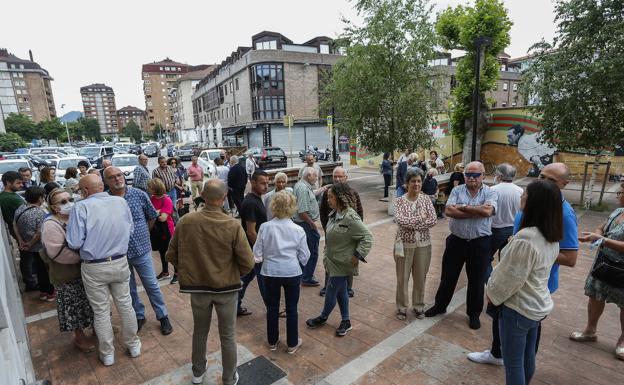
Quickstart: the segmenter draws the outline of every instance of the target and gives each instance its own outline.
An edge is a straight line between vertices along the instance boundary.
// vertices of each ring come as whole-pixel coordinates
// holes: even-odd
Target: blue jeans
[[[297,309],[300,293],[300,288],[301,276],[289,277],[278,277],[264,276],[265,290],[265,301],[267,309],[266,320],[267,318],[267,338],[270,345],[276,344],[279,339],[279,311],[281,290],[282,286],[284,289],[286,312],[286,323],[287,345],[294,348],[298,343],[298,313]]]
[[[173,204],[174,210],[175,211],[176,204],[177,198],[177,192],[175,187],[168,192],[167,193],[167,194],[170,198],[171,199]]]
[[[333,310],[337,301],[339,306],[342,320],[349,320],[349,299],[347,291],[348,279],[350,277],[345,276],[341,277],[330,277],[327,287],[324,303],[324,307],[320,316],[327,319]]]
[[[515,311],[503,305],[500,316],[499,323],[502,351],[506,376],[506,385],[522,385],[529,384],[535,371],[535,360],[539,321],[535,321],[527,318]]]
[[[147,252],[145,255],[132,258],[128,258],[128,262],[130,271],[130,279],[129,284],[132,301],[132,305],[135,311],[137,319],[145,319],[145,307],[138,295],[134,272],[135,268],[139,276],[147,294],[152,307],[158,320],[168,315],[163,296],[158,283],[151,256],[151,252]]]
[[[500,253],[505,246],[507,245],[509,237],[513,236],[513,226],[509,227],[499,228],[492,228],[491,243],[491,249],[489,261],[491,261],[487,267],[485,278],[485,283],[487,283],[492,271],[492,263],[494,260],[494,255],[499,251],[499,261],[500,259]]]
[[[238,309],[242,308],[241,307],[242,301],[246,292],[247,287],[252,281],[254,277],[257,277],[258,287],[263,301],[265,301],[265,292],[264,277],[260,274],[262,263],[256,263],[251,271],[242,277],[241,276],[241,280],[243,284],[241,289],[238,294]]]
[[[294,222],[304,229],[306,236],[306,240],[310,253],[310,257],[307,263],[303,268],[303,272],[302,279],[303,282],[309,282],[314,278],[314,274],[318,259],[318,255],[320,239],[320,234],[316,227],[312,227],[312,226],[305,222]]]
[[[403,186],[398,186],[396,190],[396,198],[398,198],[405,194],[406,192]]]

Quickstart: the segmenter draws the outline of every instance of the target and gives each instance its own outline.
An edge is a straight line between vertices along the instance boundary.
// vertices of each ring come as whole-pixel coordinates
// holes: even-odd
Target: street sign
[[[333,117],[332,115],[328,115],[327,118],[327,126],[331,128],[333,125]]]
[[[283,118],[283,125],[286,127],[292,127],[294,122],[293,117],[292,115],[285,115]]]

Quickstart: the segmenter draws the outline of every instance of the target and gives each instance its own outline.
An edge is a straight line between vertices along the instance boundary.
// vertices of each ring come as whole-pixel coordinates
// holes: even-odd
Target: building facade
[[[179,142],[194,142],[198,140],[194,123],[192,97],[198,83],[213,70],[216,66],[212,65],[202,70],[194,71],[189,72],[179,77],[175,83],[169,94],[169,101],[173,115],[173,124]]]
[[[117,122],[117,126],[120,131],[131,121],[134,121],[140,128],[142,132],[146,132],[147,125],[146,122],[145,111],[133,106],[126,106],[116,111]]]
[[[143,86],[146,108],[147,126],[150,133],[159,124],[164,132],[175,132],[173,109],[170,102],[169,95],[175,86],[176,81],[184,74],[194,71],[205,69],[209,66],[203,65],[193,66],[177,62],[167,58],[164,61],[142,64],[142,74]]]
[[[46,120],[56,117],[56,113],[51,85],[52,78],[46,70],[33,60],[32,52],[29,51],[30,60],[21,59],[10,53],[5,48],[0,48],[0,116],[3,120],[11,113],[20,113],[28,116],[35,122]]]
[[[112,88],[101,83],[97,83],[86,86],[80,88],[82,99],[85,118],[93,118],[98,120],[100,127],[100,131],[102,135],[114,135],[118,134],[117,113],[114,92]]]
[[[296,152],[306,146],[332,147],[326,124],[326,112],[319,111],[319,92],[329,71],[341,56],[334,49],[332,39],[325,37],[318,37],[301,44],[296,44],[280,33],[264,31],[251,37],[252,47],[240,47],[202,79],[192,97],[194,124],[201,141],[213,145],[237,145],[244,144],[249,147],[270,146],[280,146],[287,152]],[[294,125],[290,134],[283,122],[284,115],[293,115]]]

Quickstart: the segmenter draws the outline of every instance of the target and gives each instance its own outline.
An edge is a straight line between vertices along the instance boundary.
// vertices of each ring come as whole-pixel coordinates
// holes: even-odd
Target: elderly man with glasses
[[[471,329],[480,329],[479,317],[482,311],[484,303],[484,279],[489,259],[491,243],[491,233],[492,216],[496,213],[497,203],[497,193],[483,183],[484,167],[481,162],[471,162],[466,166],[464,174],[466,183],[454,188],[446,204],[445,215],[450,218],[449,225],[451,234],[446,238],[446,248],[443,255],[441,279],[435,298],[435,304],[425,312],[425,317],[432,317],[445,312],[452,298],[461,271],[465,263],[468,281],[466,310],[469,317],[469,325]]]

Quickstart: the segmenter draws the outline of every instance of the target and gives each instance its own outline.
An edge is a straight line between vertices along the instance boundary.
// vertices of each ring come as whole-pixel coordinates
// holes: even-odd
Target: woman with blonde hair
[[[267,325],[267,337],[270,350],[276,351],[279,341],[279,310],[281,290],[283,287],[285,295],[286,313],[287,351],[291,355],[301,346],[302,341],[298,336],[298,316],[297,309],[299,298],[302,271],[301,266],[305,266],[310,256],[310,252],[307,245],[305,231],[291,220],[297,209],[296,198],[291,194],[283,190],[274,194],[270,204],[270,208],[274,218],[260,226],[257,238],[253,248],[254,257],[257,263],[262,262],[261,274],[264,278]]]

